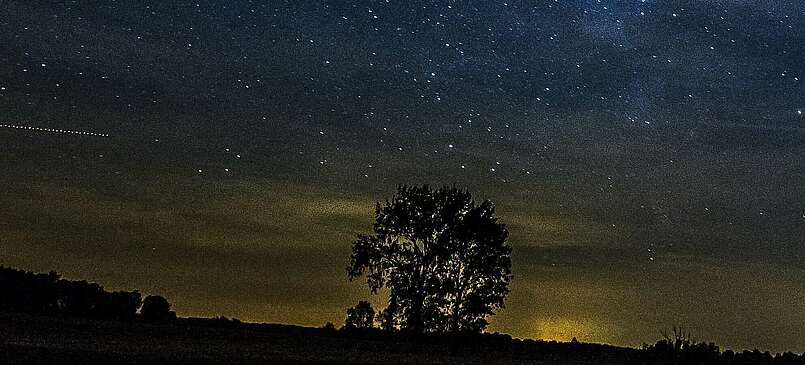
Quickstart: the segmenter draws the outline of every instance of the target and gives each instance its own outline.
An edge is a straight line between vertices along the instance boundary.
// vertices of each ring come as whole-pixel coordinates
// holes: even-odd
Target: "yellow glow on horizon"
[[[571,341],[575,337],[578,341],[585,342],[589,342],[610,343],[614,337],[614,328],[602,322],[588,319],[568,318],[545,318],[537,320],[536,331],[536,338],[549,341],[552,340],[563,342]]]

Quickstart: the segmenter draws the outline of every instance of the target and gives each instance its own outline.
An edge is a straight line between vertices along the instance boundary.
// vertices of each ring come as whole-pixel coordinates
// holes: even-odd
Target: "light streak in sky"
[[[4,124],[0,124],[0,128],[23,130],[43,132],[57,133],[77,135],[93,136],[98,137],[108,137],[111,135],[104,133],[100,133],[84,131],[80,131],[63,129],[47,128],[28,126],[22,125]]]

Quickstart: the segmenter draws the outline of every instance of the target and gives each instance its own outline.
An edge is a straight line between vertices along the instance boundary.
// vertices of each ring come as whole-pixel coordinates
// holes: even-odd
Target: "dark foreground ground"
[[[373,333],[350,333],[292,326],[239,324],[208,320],[181,320],[172,324],[151,324],[34,316],[0,313],[0,363],[5,364],[233,364],[273,364],[277,363],[308,364],[315,363],[360,364],[479,363],[570,364],[634,363],[637,350],[598,345],[570,344],[530,341],[512,341],[506,336],[486,336],[482,339],[433,338],[417,339]]]
[[[763,365],[805,364],[805,358],[790,353],[775,356],[757,351],[720,355],[718,349],[695,346],[684,352],[667,350],[657,347],[650,351],[594,344],[564,343],[512,339],[504,335],[491,335],[456,337],[409,337],[377,331],[362,332],[342,331],[269,324],[246,324],[214,319],[181,319],[169,324],[151,324],[134,321],[121,322],[71,318],[34,316],[0,312],[0,364],[229,364],[549,364],[553,365],[576,364],[659,364],[689,364]]]

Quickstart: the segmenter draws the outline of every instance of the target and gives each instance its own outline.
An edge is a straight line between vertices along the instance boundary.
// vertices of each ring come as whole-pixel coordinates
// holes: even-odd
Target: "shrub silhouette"
[[[141,310],[141,317],[143,321],[150,322],[163,322],[170,321],[176,318],[175,312],[170,310],[171,305],[165,298],[159,295],[148,295],[143,302]]]
[[[324,326],[320,327],[323,328],[321,329],[328,333],[334,333],[336,329],[334,324],[331,322],[326,322]]]
[[[381,315],[381,328],[400,328],[417,333],[434,332],[482,331],[487,325],[486,316],[503,307],[511,277],[511,248],[507,243],[508,232],[503,224],[497,222],[493,203],[486,201],[477,206],[469,191],[446,187],[434,190],[426,186],[398,186],[397,193],[382,206],[378,203],[375,210],[374,234],[359,235],[353,245],[348,275],[351,280],[365,275],[369,287],[375,294],[383,287],[389,288],[389,304]]]
[[[361,301],[355,306],[348,309],[344,327],[348,329],[365,329],[374,327],[374,323],[375,311],[370,303],[366,301]]]

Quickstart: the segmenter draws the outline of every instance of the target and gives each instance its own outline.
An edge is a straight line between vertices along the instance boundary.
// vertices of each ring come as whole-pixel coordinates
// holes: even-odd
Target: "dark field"
[[[292,326],[222,323],[211,320],[181,319],[173,324],[151,324],[33,316],[0,313],[0,364],[154,364],[161,363],[184,364],[262,364],[285,363],[299,364],[320,363],[353,364],[484,363],[575,364],[630,363],[637,359],[638,351],[600,345],[566,344],[532,341],[512,341],[506,336],[485,336],[473,339],[441,338],[426,338],[418,340],[380,333],[348,333]]]
[[[805,364],[802,357],[790,353],[774,355],[761,351],[722,352],[699,343],[677,351],[658,345],[646,349],[634,349],[595,344],[551,342],[513,339],[505,335],[492,334],[465,336],[437,336],[413,337],[379,331],[341,331],[283,325],[238,323],[226,320],[181,318],[170,324],[150,324],[137,321],[122,322],[0,313],[0,364],[311,364],[550,364],[554,365],[577,364],[635,364],[680,365],[713,364],[736,365],[764,365]]]

